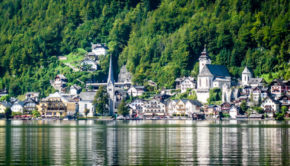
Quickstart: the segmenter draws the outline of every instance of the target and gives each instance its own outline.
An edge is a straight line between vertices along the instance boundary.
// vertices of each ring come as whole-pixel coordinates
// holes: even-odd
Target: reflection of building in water
[[[138,132],[137,128],[129,128],[128,131],[128,146],[127,150],[128,148],[128,154],[130,154],[126,157],[128,157],[128,163],[135,164],[137,164],[138,160],[137,158],[132,156],[131,154],[140,154],[140,149],[138,148],[137,147],[143,143],[140,140],[144,141],[142,135],[143,135],[142,132]]]
[[[281,128],[265,128],[261,129],[264,130],[264,137],[263,135],[265,142],[263,143],[267,146],[265,150],[266,151],[265,156],[265,161],[266,159],[278,165],[282,165],[281,160],[281,155],[282,151],[281,150],[281,146],[283,146],[283,144],[281,138]],[[276,124],[278,123],[276,121],[272,121]],[[262,150],[264,149],[259,149]]]
[[[209,127],[197,127],[197,134],[198,132],[197,139],[197,147],[198,157],[197,155],[198,161],[198,165],[209,165],[209,160],[208,162],[209,154],[209,142],[210,144],[209,135]],[[208,123],[207,121],[206,123]]]
[[[118,136],[118,132],[117,128],[106,128],[105,135],[106,133],[106,138],[105,136],[106,141],[105,148],[106,152],[105,165],[117,165],[119,163],[118,158],[118,139],[117,134]],[[126,143],[127,141],[126,142],[122,142],[122,144]],[[124,136],[123,134],[122,137]]]
[[[22,157],[21,153],[22,151],[21,147],[22,143],[22,138],[24,137],[23,132],[24,128],[11,128],[11,152],[10,150],[11,155],[11,159],[15,161],[21,161],[21,157]]]

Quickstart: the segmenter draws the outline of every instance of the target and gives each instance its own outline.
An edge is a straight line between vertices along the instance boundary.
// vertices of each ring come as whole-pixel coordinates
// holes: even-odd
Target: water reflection
[[[110,121],[106,122],[94,121],[0,121],[0,163],[8,165],[38,164],[45,165],[159,165],[189,165],[193,164],[204,165],[268,165],[289,165],[289,152],[290,148],[289,143],[289,132],[290,126],[289,122],[265,121],[185,121],[177,120],[175,121]]]

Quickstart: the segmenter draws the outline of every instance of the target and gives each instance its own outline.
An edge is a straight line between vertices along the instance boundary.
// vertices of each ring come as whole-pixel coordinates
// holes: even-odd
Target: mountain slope
[[[70,82],[74,82],[76,78],[83,77],[82,81],[91,80],[103,81],[107,71],[107,60],[102,63],[102,70],[92,74],[84,73],[74,73],[67,69],[63,71],[56,69],[60,64],[57,60],[56,56],[67,54],[81,48],[90,49],[90,42],[107,43],[114,58],[115,67],[127,64],[128,69],[133,73],[135,82],[142,84],[145,79],[152,79],[162,86],[172,87],[175,78],[184,75],[197,75],[197,60],[205,44],[211,58],[215,64],[223,64],[228,67],[232,75],[238,77],[245,64],[253,69],[256,76],[262,75],[290,79],[289,63],[289,26],[290,21],[289,0],[255,0],[251,1],[235,0],[204,0],[200,1],[182,0],[142,0],[138,1],[132,0],[123,1],[113,0],[106,0],[96,1],[90,0],[52,1],[43,1],[1,0],[0,5],[0,23],[0,89],[7,88],[12,95],[18,95],[28,91],[41,91],[43,96],[50,92],[49,79],[53,78],[56,73],[63,72],[70,78]]]

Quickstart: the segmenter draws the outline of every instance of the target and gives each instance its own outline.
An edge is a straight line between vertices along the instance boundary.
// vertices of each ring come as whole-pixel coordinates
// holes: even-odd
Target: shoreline
[[[276,120],[273,118],[266,118],[262,119],[254,118],[245,118],[231,119],[233,118],[217,119],[212,118],[206,119],[194,119],[196,120],[190,119],[180,119],[176,118],[160,119],[99,119],[95,118],[81,119],[62,119],[52,118],[34,119],[9,119],[1,118],[0,120],[13,121],[13,120],[30,121],[88,121],[92,120],[97,121],[149,121],[147,120],[156,121],[169,121],[173,120],[184,121],[229,121],[233,120],[242,121],[253,121],[257,120],[262,121],[290,121],[290,119],[289,118],[282,120]]]

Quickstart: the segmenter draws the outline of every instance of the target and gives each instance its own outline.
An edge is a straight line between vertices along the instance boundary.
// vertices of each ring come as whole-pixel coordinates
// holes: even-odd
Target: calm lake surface
[[[18,120],[8,121],[0,121],[0,165],[22,165],[26,164],[33,165],[137,165],[290,165],[290,135],[290,121],[281,122],[273,121],[197,121],[183,120],[153,121],[149,120],[139,121],[95,121],[91,120],[85,121],[60,121],[56,120],[36,121],[22,121]]]

